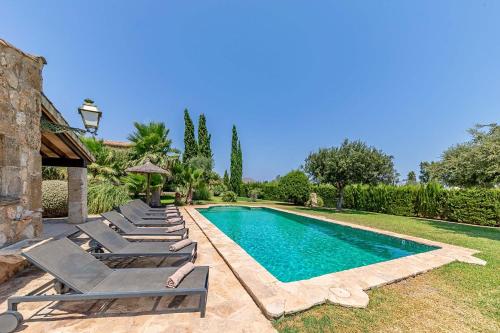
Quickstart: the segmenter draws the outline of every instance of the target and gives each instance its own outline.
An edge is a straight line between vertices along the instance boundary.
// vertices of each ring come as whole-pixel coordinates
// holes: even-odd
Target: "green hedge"
[[[476,188],[478,189],[456,190],[447,191],[444,209],[444,213],[447,219],[454,221],[481,225],[500,226],[500,189],[493,190]]]
[[[66,181],[58,180],[43,180],[42,183],[42,199],[43,217],[62,217],[67,216],[68,212],[68,207],[67,203],[68,197],[68,186]]]
[[[278,185],[278,182],[274,181],[269,182],[255,182],[243,184],[242,189],[242,195],[249,197],[252,190],[258,189],[260,192],[259,198],[266,200],[275,200],[277,201],[282,200],[282,194]]]
[[[347,186],[344,192],[344,207],[349,208],[367,211],[372,211],[396,215],[411,216],[415,216],[415,203],[418,189],[417,186],[393,186],[381,185],[377,186],[359,185]]]
[[[486,226],[500,226],[500,189],[471,188],[467,189],[447,189],[436,183],[400,186],[384,185],[371,186],[367,185],[350,185],[345,188],[344,197],[344,208],[397,215],[439,219]],[[261,199],[272,200],[284,200],[277,181],[270,182],[245,184],[246,191],[256,188],[261,190]],[[311,185],[311,192],[315,192],[323,199],[325,207],[336,207],[337,191],[334,186],[326,184]]]
[[[383,213],[395,215],[410,216],[438,219],[488,226],[500,226],[500,190],[475,188],[467,189],[446,189],[437,184],[432,183],[425,185],[391,186],[385,185],[372,186],[364,185],[355,185],[347,186],[345,190],[344,203],[345,208]]]
[[[324,206],[327,207],[336,207],[337,190],[336,189],[333,185],[327,184],[322,184],[318,185],[313,185],[311,189],[311,192],[317,193],[319,197],[323,198]]]

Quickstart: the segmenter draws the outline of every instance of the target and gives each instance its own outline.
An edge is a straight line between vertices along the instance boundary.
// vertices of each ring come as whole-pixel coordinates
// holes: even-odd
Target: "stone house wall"
[[[40,148],[41,140],[40,125],[41,109],[42,69],[45,62],[43,58],[26,54],[0,39],[0,247],[17,241],[21,239],[39,236],[42,230],[41,205],[41,161]]]

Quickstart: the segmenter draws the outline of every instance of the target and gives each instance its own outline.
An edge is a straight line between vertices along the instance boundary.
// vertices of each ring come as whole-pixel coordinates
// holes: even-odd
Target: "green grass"
[[[328,209],[312,209],[279,204],[274,206],[295,211],[301,211],[355,224],[377,228],[451,244],[477,249],[482,252],[476,256],[489,262],[485,267],[456,262],[404,281],[369,291],[370,303],[367,309],[351,309],[333,305],[322,305],[301,313],[283,318],[274,322],[275,329],[282,332],[420,332],[500,332],[500,229],[488,228],[429,220],[365,212],[353,211],[338,212]]]
[[[278,202],[261,200],[250,202],[248,198],[239,197],[237,204],[264,204],[280,208],[312,214],[360,225],[367,226],[480,250],[476,256],[487,261],[486,267],[456,262],[404,281],[368,291],[370,302],[366,309],[352,309],[330,304],[317,306],[301,313],[284,317],[274,322],[275,328],[280,332],[286,333],[299,332],[439,332],[500,332],[500,229],[399,216],[348,210],[340,212],[330,209],[310,208],[300,207]],[[222,203],[221,197],[215,197],[202,203]]]

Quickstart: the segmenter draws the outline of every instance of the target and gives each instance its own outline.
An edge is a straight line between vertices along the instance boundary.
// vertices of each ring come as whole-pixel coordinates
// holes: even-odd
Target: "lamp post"
[[[89,133],[95,136],[97,132],[99,125],[100,120],[102,116],[102,112],[98,108],[91,99],[85,99],[81,107],[78,108],[78,111],[82,119],[85,129],[76,128],[61,124],[55,123],[51,121],[44,116],[42,116],[41,121],[41,127],[42,131],[54,133],[73,132],[82,135]]]
[[[82,118],[82,120],[87,131],[88,132],[96,136],[99,125],[100,119],[102,116],[102,112],[98,109],[93,100],[89,99],[85,99],[83,104],[78,110]]]

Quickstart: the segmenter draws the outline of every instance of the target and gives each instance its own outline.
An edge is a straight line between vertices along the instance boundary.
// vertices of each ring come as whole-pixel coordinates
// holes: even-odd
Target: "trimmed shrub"
[[[227,202],[236,202],[237,200],[237,196],[235,192],[231,191],[227,191],[222,194],[222,201]]]
[[[310,192],[311,192],[309,180],[307,176],[303,171],[295,170],[280,178],[278,184],[279,190],[281,195],[284,200],[297,204],[303,205],[309,198]]]
[[[91,214],[97,214],[112,210],[112,209],[129,201],[130,199],[127,185],[114,185],[113,183],[106,181],[96,181],[94,182],[90,182],[88,188],[88,212]]]
[[[68,185],[66,181],[58,180],[43,180],[42,183],[42,199],[43,217],[63,217],[68,215],[68,207],[67,203],[68,197]]]

